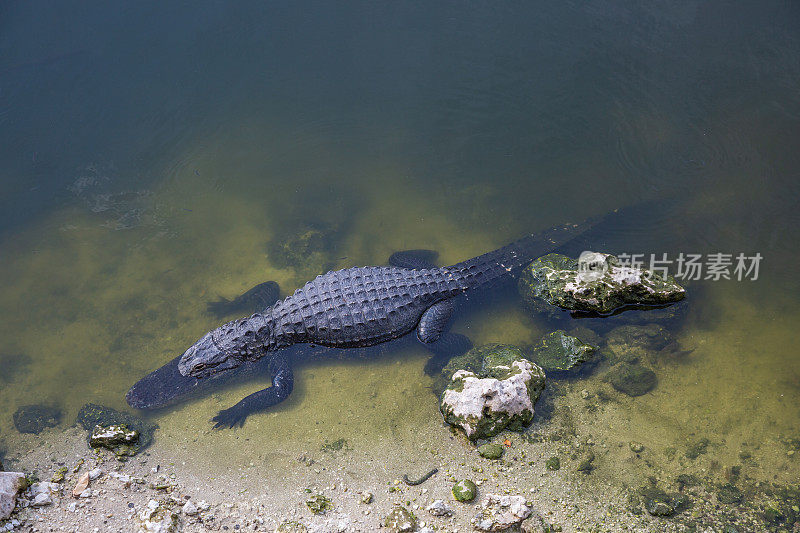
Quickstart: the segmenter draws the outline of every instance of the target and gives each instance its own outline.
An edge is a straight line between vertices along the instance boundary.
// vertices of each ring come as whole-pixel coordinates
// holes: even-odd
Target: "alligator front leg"
[[[215,423],[214,428],[243,426],[246,419],[250,414],[266,409],[283,401],[289,396],[293,388],[293,372],[286,357],[281,355],[274,355],[270,362],[270,371],[272,375],[272,386],[252,394],[246,397],[229,409],[222,410],[211,420]]]

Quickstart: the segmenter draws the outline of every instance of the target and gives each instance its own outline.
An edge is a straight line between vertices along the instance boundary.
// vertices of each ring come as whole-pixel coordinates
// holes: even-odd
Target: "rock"
[[[477,450],[480,455],[485,458],[494,460],[499,459],[504,455],[504,449],[502,445],[494,443],[487,443],[478,447]]]
[[[477,486],[470,480],[466,479],[458,482],[453,486],[452,491],[453,496],[457,501],[464,502],[470,502],[476,497],[477,491]]]
[[[373,502],[374,496],[372,492],[365,492],[361,494],[360,501],[363,504],[369,504]]]
[[[333,508],[333,505],[331,500],[322,494],[314,494],[306,500],[306,504],[309,509],[315,514],[324,514]]]
[[[38,434],[46,428],[58,426],[62,418],[62,413],[60,409],[44,405],[26,405],[17,409],[13,416],[14,427],[21,433],[34,434]]]
[[[437,499],[432,502],[426,509],[430,513],[435,516],[452,516],[454,511],[441,499]]]
[[[100,405],[88,403],[84,405],[79,412],[76,421],[86,430],[92,432],[96,426],[125,426],[129,430],[139,432],[138,440],[120,449],[122,453],[117,456],[121,458],[135,454],[149,446],[152,442],[155,430],[158,426],[133,415]]]
[[[492,345],[478,349],[482,361],[479,370],[474,363],[469,369],[461,369],[454,372],[446,389],[442,395],[440,409],[448,423],[462,429],[470,439],[488,438],[497,434],[504,429],[519,430],[530,424],[533,418],[535,404],[544,388],[545,378],[542,369],[525,359],[518,348],[500,345]],[[471,351],[463,357],[470,356]]]
[[[611,372],[610,381],[612,385],[615,389],[628,395],[634,397],[643,395],[655,388],[657,384],[657,378],[655,373],[651,370],[638,364],[631,364],[623,363],[613,368]]]
[[[534,309],[552,313],[553,306],[568,310],[599,314],[606,314],[632,307],[664,305],[683,300],[686,291],[669,276],[665,278],[644,269],[622,266],[616,256],[597,252],[584,252],[578,260],[558,254],[548,254],[533,261],[523,272],[519,281],[519,290],[526,302]],[[583,268],[587,265],[596,266],[595,270]]]
[[[482,503],[480,512],[473,518],[471,522],[476,529],[483,531],[492,532],[503,531],[515,525],[519,524],[531,515],[531,510],[524,497],[520,496],[489,494]]]
[[[38,493],[35,497],[31,503],[31,506],[36,507],[41,507],[49,505],[53,503],[52,499],[49,493]]]
[[[308,533],[308,529],[306,526],[299,522],[291,520],[285,520],[279,524],[275,530],[275,533]]]
[[[741,490],[731,483],[727,483],[719,487],[717,491],[717,499],[720,503],[727,504],[736,504],[741,502],[743,497]]]
[[[657,354],[664,349],[675,345],[672,335],[662,326],[653,323],[644,325],[625,325],[612,329],[606,336],[606,350],[612,361],[627,362],[632,363],[644,359],[656,359]]]
[[[183,513],[188,516],[192,516],[197,515],[199,511],[196,505],[189,499],[182,508]]]
[[[547,372],[565,372],[576,368],[592,359],[596,351],[596,347],[586,344],[576,337],[570,336],[561,330],[557,330],[544,336],[538,345],[534,346],[528,353],[528,359],[535,363]]]
[[[89,472],[89,477],[92,482],[102,476],[103,472],[100,468],[96,468],[90,471]]]
[[[142,530],[155,533],[179,533],[182,525],[179,515],[168,508],[160,506],[155,500],[150,500],[146,509],[140,515],[140,526]],[[155,506],[152,505],[155,501]]]
[[[87,471],[79,479],[72,491],[72,496],[76,498],[80,497],[83,492],[88,489],[90,479]]]
[[[104,448],[112,451],[116,456],[134,456],[137,450],[135,446],[139,438],[139,431],[129,429],[126,425],[112,425],[106,426],[96,425],[91,434],[89,440],[89,445],[93,448]]]
[[[545,465],[548,470],[552,470],[555,471],[560,469],[560,460],[558,456],[553,456],[546,460]]]
[[[415,530],[417,521],[413,513],[402,505],[395,505],[390,513],[384,520],[383,525],[394,532],[410,532]]]
[[[20,472],[0,472],[0,520],[4,520],[8,518],[14,510],[16,503],[17,494],[28,487],[28,483],[25,474]]]
[[[53,475],[51,479],[51,482],[55,483],[59,483],[63,481],[65,476],[69,469],[65,466],[64,467],[60,467]]]
[[[630,442],[629,443],[629,448],[632,452],[637,453],[641,453],[644,449],[644,445],[641,445],[643,444],[636,442],[632,441]]]
[[[46,495],[48,499],[52,496],[60,493],[61,486],[56,483],[50,482],[35,482],[29,487],[28,491],[34,500],[41,495]],[[53,503],[51,499],[49,503]]]
[[[648,487],[644,487],[639,491],[644,501],[644,506],[648,513],[654,516],[671,516],[676,512],[682,510],[688,506],[688,497],[678,493],[668,494],[661,489],[655,486]]]

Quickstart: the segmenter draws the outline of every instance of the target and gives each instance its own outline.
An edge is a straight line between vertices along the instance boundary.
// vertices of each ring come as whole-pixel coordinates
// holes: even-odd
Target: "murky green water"
[[[711,461],[731,465],[746,448],[760,465],[747,474],[756,479],[796,480],[799,459],[787,442],[800,436],[800,352],[796,349],[800,288],[797,272],[800,112],[800,14],[795,5],[752,3],[732,9],[717,3],[668,4],[580,3],[548,6],[389,4],[230,5],[211,3],[188,7],[83,5],[79,10],[63,5],[46,14],[24,4],[0,7],[0,370],[0,437],[10,449],[18,442],[11,415],[21,404],[44,403],[61,407],[67,425],[86,401],[123,408],[126,389],[147,372],[166,362],[219,322],[204,311],[207,301],[240,294],[261,281],[277,280],[286,295],[323,268],[383,263],[394,250],[435,248],[447,264],[496,248],[528,232],[645,200],[681,198],[656,224],[621,225],[598,237],[599,249],[616,252],[763,254],[758,281],[702,281],[689,285],[690,314],[673,333],[690,356],[657,362],[658,389],[595,412],[574,408],[572,418],[593,434],[680,453],[691,439],[709,438]],[[352,439],[408,439],[416,427],[436,419],[436,402],[422,369],[426,352],[412,348],[374,362],[322,362],[301,367],[294,396],[275,413],[252,416],[242,431],[251,436],[267,434],[284,445],[343,436]],[[530,343],[550,327],[511,299],[470,312],[453,326],[475,342]],[[209,428],[209,417],[263,384],[248,383],[157,415],[175,439]],[[324,247],[307,261],[290,267],[273,255],[270,242],[323,227]],[[604,386],[599,373],[565,385],[568,394],[555,407],[567,409],[579,390]],[[225,433],[210,437],[224,447]]]

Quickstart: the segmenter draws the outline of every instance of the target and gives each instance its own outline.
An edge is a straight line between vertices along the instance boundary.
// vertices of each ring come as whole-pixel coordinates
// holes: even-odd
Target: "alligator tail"
[[[464,284],[464,289],[472,289],[484,286],[504,277],[517,275],[527,265],[537,258],[549,253],[594,227],[609,215],[605,214],[600,216],[593,217],[576,224],[567,224],[553,227],[543,232],[529,235],[498,249],[445,268]]]

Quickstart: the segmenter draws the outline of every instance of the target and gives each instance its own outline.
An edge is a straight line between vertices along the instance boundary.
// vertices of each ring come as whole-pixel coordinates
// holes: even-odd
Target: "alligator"
[[[605,216],[588,219],[582,223],[557,226],[538,234],[529,235],[499,249],[450,266],[435,267],[422,260],[417,265],[372,267],[357,267],[328,272],[308,282],[288,297],[251,316],[231,321],[207,333],[181,355],[177,365],[180,374],[200,379],[207,378],[269,355],[268,366],[272,376],[272,386],[250,395],[231,408],[222,411],[213,420],[219,425],[241,426],[249,413],[275,405],[286,399],[293,389],[294,379],[286,347],[306,343],[332,348],[364,348],[402,337],[415,330],[417,339],[425,345],[433,347],[446,331],[458,297],[515,276],[534,259],[566,244],[602,221]]]

